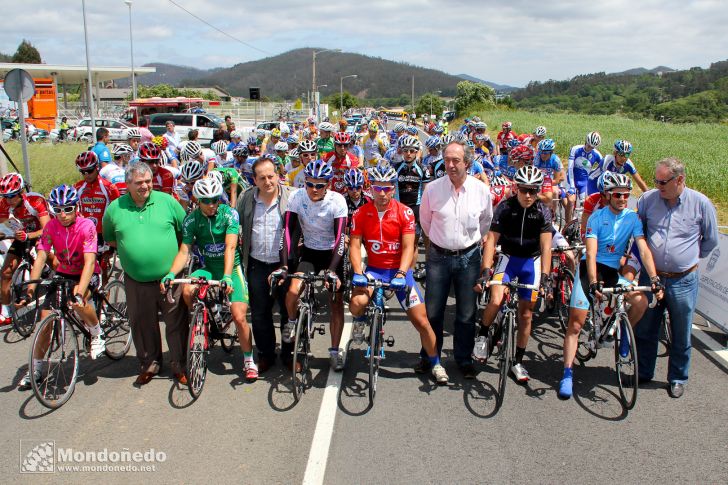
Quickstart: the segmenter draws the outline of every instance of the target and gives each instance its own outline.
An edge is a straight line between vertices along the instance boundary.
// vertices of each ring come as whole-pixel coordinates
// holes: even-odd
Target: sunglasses
[[[327,188],[328,183],[315,183],[307,181],[305,183],[307,187],[312,188],[316,190],[320,190],[325,188],[326,186]]]
[[[56,214],[70,214],[75,212],[76,211],[76,207],[77,206],[74,205],[70,206],[51,207],[52,212]]]
[[[630,153],[622,152],[616,152],[616,154],[622,157],[629,157]]]
[[[655,178],[654,181],[656,185],[660,186],[664,186],[666,185],[677,177],[678,176],[674,176],[666,180],[660,180]]]
[[[419,151],[416,149],[409,148],[407,149],[403,149],[402,151],[406,153],[416,153]]]
[[[79,169],[79,172],[84,175],[93,173],[96,169],[95,166],[94,168],[86,169]]]
[[[612,192],[611,194],[613,198],[622,199],[628,199],[630,195],[630,193],[628,192]]]
[[[349,186],[346,188],[350,191],[358,191],[362,190],[362,186],[358,186],[352,187],[353,186]]]
[[[220,198],[218,197],[214,197],[212,198],[201,198],[200,197],[199,202],[206,205],[211,205],[215,204],[220,203]]]
[[[534,196],[538,194],[540,189],[536,188],[532,188],[520,187],[518,189],[521,194]]]
[[[2,197],[7,199],[11,199],[16,197],[20,195],[19,191],[18,193],[8,194],[3,194]]]
[[[370,187],[377,192],[387,193],[393,190],[394,188],[395,187],[391,186],[371,185],[373,186]]]

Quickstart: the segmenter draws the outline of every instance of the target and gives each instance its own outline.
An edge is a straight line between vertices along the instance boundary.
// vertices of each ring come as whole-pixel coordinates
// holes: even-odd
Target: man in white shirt
[[[175,126],[174,122],[170,120],[166,122],[167,133],[166,131],[163,136],[167,139],[168,145],[168,149],[173,152],[177,156],[179,156],[180,150],[181,138],[175,131]]]
[[[451,142],[444,148],[443,159],[447,175],[430,183],[425,188],[420,207],[420,225],[430,241],[426,259],[426,293],[425,298],[428,318],[436,335],[438,352],[442,351],[444,315],[450,288],[454,288],[456,307],[453,336],[454,357],[464,377],[470,379],[474,378],[476,373],[471,356],[475,337],[476,297],[473,288],[480,274],[481,246],[488,231],[493,216],[490,190],[487,186],[467,173],[474,159],[472,149],[459,142]],[[415,370],[422,373],[428,370],[429,362],[421,351],[423,358]]]

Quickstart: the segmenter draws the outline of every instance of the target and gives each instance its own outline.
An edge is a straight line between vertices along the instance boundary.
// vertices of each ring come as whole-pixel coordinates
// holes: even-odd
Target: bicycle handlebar
[[[226,290],[227,286],[225,282],[218,280],[209,280],[205,278],[184,278],[182,279],[174,279],[166,281],[166,289],[165,296],[169,304],[174,304],[175,300],[172,294],[172,286],[180,284],[190,284],[205,285],[213,287],[220,287]],[[223,300],[224,296],[224,292],[221,292],[220,299]]]
[[[603,288],[600,292],[604,295],[623,294],[633,292],[649,292],[655,294],[651,286],[642,286],[628,285],[626,286],[620,286],[607,288]],[[650,308],[655,308],[657,304],[657,298],[652,298],[648,306]]]
[[[491,280],[490,283],[491,286],[495,285],[499,285],[506,286],[511,289],[527,289],[535,291],[539,291],[540,286],[536,285],[530,285],[518,283],[510,282],[505,282],[498,280]]]
[[[552,248],[551,253],[552,251],[552,254],[556,253],[560,253],[570,251],[580,251],[585,249],[585,245],[579,244],[577,244],[572,246],[566,247],[562,247]]]

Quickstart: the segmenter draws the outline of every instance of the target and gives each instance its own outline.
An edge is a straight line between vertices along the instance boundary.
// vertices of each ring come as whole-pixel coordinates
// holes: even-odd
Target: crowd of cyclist
[[[256,130],[248,137],[237,131],[219,135],[207,149],[194,139],[183,141],[172,131],[144,143],[139,128],[128,129],[128,142],[108,146],[108,132],[102,128],[97,131],[97,143],[74,160],[81,178],[76,184],[56,186],[47,197],[27,192],[21,175],[12,172],[0,180],[0,222],[10,225],[15,234],[2,270],[2,305],[10,305],[9,279],[27,247],[34,244],[44,263],[49,260],[58,273],[78,281],[76,308],[94,336],[91,355],[94,359],[103,352],[104,341],[93,312],[88,309],[88,293],[100,272],[95,255],[105,245],[103,223],[106,210],[127,192],[127,168],[141,162],[150,166],[154,190],[169,194],[186,210],[181,249],[162,285],[184,270],[191,251],[198,251],[205,266],[194,274],[227,282],[231,304],[248,301],[246,282],[237,251],[227,251],[232,233],[235,244],[248,235],[239,233],[237,202],[256,182],[255,166],[265,160],[273,164],[282,184],[294,188],[281,226],[280,265],[270,276],[270,285],[283,285],[288,274],[308,268],[325,273],[332,297],[350,282],[344,280],[344,259],[351,263],[353,291],[349,309],[353,317],[352,340],[364,340],[365,310],[371,291],[366,284],[373,278],[387,282],[420,335],[426,361],[419,367],[429,369],[438,385],[448,382],[418,282],[426,270],[417,264],[418,241],[430,244],[420,226],[420,207],[426,185],[449,174],[443,155],[447,147],[457,143],[472,160],[467,173],[486,186],[495,215],[482,245],[482,274],[473,290],[491,292],[473,348],[473,359],[485,361],[496,342],[487,338],[487,329],[495,320],[504,297],[504,289],[489,282],[515,279],[535,289],[520,291],[518,338],[512,373],[519,383],[530,379],[523,362],[536,299],[550,297],[551,247],[585,244],[586,252],[572,251],[569,259],[577,273],[564,345],[564,373],[558,392],[564,399],[572,395],[572,365],[579,330],[602,287],[634,280],[636,272],[646,272],[657,298],[662,298],[662,284],[646,244],[640,220],[626,205],[634,183],[644,192],[648,189],[630,158],[633,148],[629,141],[619,138],[605,157],[597,150],[603,141],[597,131],[586,134],[584,143],[570,148],[567,164],[556,155],[556,143],[542,126],[518,135],[510,122],[503,122],[495,139],[490,138],[486,124],[478,118],[468,119],[457,132],[432,122],[422,129],[398,121],[390,131],[381,116],[372,115],[358,132],[347,131],[346,123],[315,122],[312,117],[295,133],[285,122],[270,131]],[[344,300],[331,298],[330,363],[335,372],[343,369]],[[233,312],[244,356],[244,375],[251,382],[259,376],[253,357],[251,334],[238,306]],[[295,325],[300,283],[293,279],[284,291],[288,320],[281,328],[281,341],[290,343]],[[629,294],[631,322],[638,323],[648,303],[645,294]],[[557,230],[583,211],[580,231],[565,238]],[[189,304],[192,288],[183,291]]]

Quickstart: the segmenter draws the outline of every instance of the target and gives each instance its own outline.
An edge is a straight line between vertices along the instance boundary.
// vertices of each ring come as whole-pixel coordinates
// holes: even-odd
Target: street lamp
[[[135,77],[134,62],[133,40],[132,31],[132,18],[131,14],[132,0],[124,0],[124,2],[129,8],[129,24],[130,36],[131,58],[132,86],[132,91],[133,99],[137,99],[137,86]]]
[[[317,51],[313,50],[312,63],[312,82],[314,102],[314,110],[313,115],[317,117],[317,123],[318,121],[318,114],[316,94],[317,90],[316,79],[316,56],[321,53],[328,52],[341,52],[341,49],[325,49]]]
[[[92,140],[95,140],[96,129],[95,120],[95,109],[92,91],[92,78],[91,74],[89,50],[88,39],[88,33],[86,17],[85,0],[82,0],[82,8],[84,31],[86,61],[87,81],[87,95],[91,121],[91,128]]]
[[[432,114],[433,108],[433,102],[434,94],[430,99],[430,119],[432,119],[433,113]],[[441,90],[437,90],[436,92],[435,90],[435,94],[441,94],[442,92]]]
[[[347,78],[356,78],[359,76],[355,74],[351,75],[349,75],[341,77],[340,80],[340,116],[343,117],[343,80]]]

